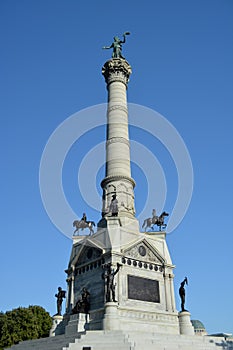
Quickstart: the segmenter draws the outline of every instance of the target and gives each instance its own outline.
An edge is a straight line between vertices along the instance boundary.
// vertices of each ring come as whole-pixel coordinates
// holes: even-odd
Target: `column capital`
[[[132,69],[130,65],[125,59],[119,58],[114,58],[106,62],[102,68],[102,73],[105,78],[107,85],[115,81],[119,81],[123,83],[127,86],[128,80],[129,82],[129,77],[132,72]]]

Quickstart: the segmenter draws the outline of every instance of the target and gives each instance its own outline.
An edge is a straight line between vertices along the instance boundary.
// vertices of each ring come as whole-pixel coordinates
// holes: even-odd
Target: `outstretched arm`
[[[105,46],[101,48],[103,49],[110,49],[114,46],[112,45],[110,46]]]

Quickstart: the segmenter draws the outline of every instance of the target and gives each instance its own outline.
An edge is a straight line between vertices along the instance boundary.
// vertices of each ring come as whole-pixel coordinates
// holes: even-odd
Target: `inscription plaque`
[[[159,285],[159,281],[145,278],[128,275],[128,298],[131,299],[144,301],[151,302],[160,303]]]

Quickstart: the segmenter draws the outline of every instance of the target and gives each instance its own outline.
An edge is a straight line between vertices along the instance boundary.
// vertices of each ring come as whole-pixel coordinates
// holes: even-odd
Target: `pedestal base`
[[[181,311],[183,312],[179,312],[178,316],[179,318],[179,322],[180,334],[185,335],[194,335],[194,329],[190,320],[190,313],[187,311]]]
[[[80,313],[79,314],[71,315],[68,324],[65,328],[65,334],[68,335],[74,334],[76,333],[83,332],[87,330],[87,326],[89,322],[89,316],[88,314]]]
[[[106,330],[119,330],[119,323],[118,308],[118,304],[114,302],[109,302],[105,304],[105,313],[103,323],[103,329]]]
[[[52,318],[52,327],[51,327],[49,335],[50,337],[53,336],[57,335],[57,330],[60,323],[61,321],[62,323],[63,317],[64,316],[58,315],[54,315]]]

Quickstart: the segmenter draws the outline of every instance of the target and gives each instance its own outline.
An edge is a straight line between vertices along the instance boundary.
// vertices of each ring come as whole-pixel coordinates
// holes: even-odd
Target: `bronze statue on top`
[[[185,289],[184,287],[186,283],[188,286],[188,280],[186,276],[185,279],[181,282],[179,290],[179,294],[181,299],[181,311],[188,311],[184,308],[185,302]]]
[[[158,216],[156,215],[156,211],[157,210],[153,209],[152,214],[152,218],[148,218],[144,220],[142,227],[143,229],[145,226],[145,232],[147,228],[149,228],[153,229],[154,225],[157,225],[159,227],[159,231],[161,231],[162,227],[163,229],[168,225],[164,223],[164,217],[168,216],[170,215],[166,212],[164,210],[160,216]]]
[[[114,38],[114,42],[110,45],[112,46],[105,46],[101,49],[113,49],[112,58],[120,58],[125,59],[122,54],[122,44],[126,42],[126,35],[130,35],[130,32],[125,32],[123,35],[123,40],[120,40],[119,37],[115,36]]]

